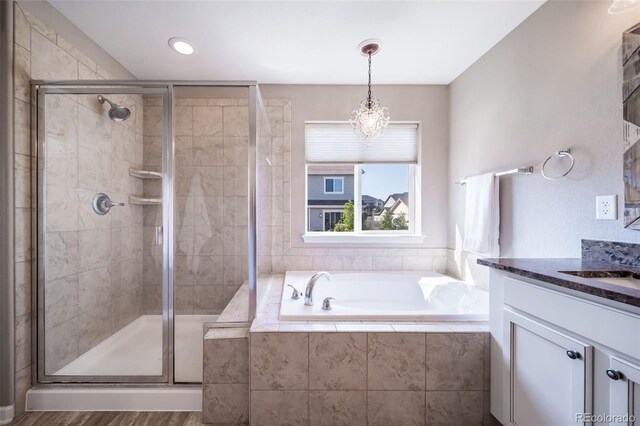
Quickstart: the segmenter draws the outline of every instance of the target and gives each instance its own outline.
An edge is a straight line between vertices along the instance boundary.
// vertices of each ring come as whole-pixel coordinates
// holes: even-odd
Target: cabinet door
[[[592,360],[592,347],[533,319],[517,313],[507,308],[504,312],[504,341],[508,343],[507,348],[506,361],[509,372],[505,376],[505,389],[509,389],[509,404],[505,418],[510,424],[522,426],[564,425],[580,423],[579,414],[590,413],[592,404],[591,366]]]
[[[640,365],[634,364],[616,357],[612,356],[610,360],[610,367],[606,372],[610,379],[609,389],[611,425],[631,425],[640,424]]]

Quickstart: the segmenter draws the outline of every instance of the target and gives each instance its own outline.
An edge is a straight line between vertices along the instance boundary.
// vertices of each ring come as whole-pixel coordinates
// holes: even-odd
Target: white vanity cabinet
[[[492,269],[490,283],[491,310],[490,325],[492,338],[491,357],[491,412],[504,425],[534,426],[583,424],[640,425],[640,315],[637,308],[604,304],[597,298],[570,291],[559,291],[556,286]],[[636,415],[636,424],[631,416]]]
[[[613,416],[611,424],[640,424],[640,363],[632,363],[622,359],[612,356],[610,359],[610,368],[606,370],[607,376],[611,379],[609,387],[610,409],[609,414]],[[632,422],[635,418],[636,422]]]
[[[505,340],[509,349],[506,360],[510,368],[505,385],[509,389],[510,399],[510,410],[507,424],[520,425],[566,425],[576,423],[576,413],[591,412],[591,377],[592,347],[584,343],[532,319],[505,308],[504,315]]]

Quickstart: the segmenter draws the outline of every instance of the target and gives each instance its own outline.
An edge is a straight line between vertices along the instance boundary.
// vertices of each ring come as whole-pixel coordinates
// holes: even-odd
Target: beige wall
[[[503,257],[579,257],[581,238],[627,241],[638,241],[640,233],[623,229],[622,221],[595,221],[595,195],[623,194],[622,165],[621,32],[640,20],[640,8],[621,15],[608,15],[609,1],[549,1],[453,82],[450,89],[451,107],[449,170],[448,182],[450,191],[449,246],[460,249],[464,219],[464,188],[452,183],[469,175],[517,166],[536,165],[536,175],[501,178],[501,244]],[[574,171],[564,179],[548,182],[539,173],[540,164],[551,152],[570,147],[577,161]],[[467,268],[463,259],[458,258],[462,270]],[[623,204],[619,196],[619,212]]]

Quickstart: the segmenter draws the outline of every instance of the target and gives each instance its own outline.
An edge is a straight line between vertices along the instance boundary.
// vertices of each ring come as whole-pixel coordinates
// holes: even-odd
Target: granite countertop
[[[640,280],[638,280],[638,286],[634,288],[600,281],[596,278],[587,278],[563,273],[559,271],[582,271],[587,277],[591,271],[628,271],[633,274],[640,274],[640,267],[618,264],[613,262],[575,258],[551,259],[526,259],[504,258],[502,259],[478,259],[478,264],[537,280],[564,288],[611,300],[625,304],[640,307]]]

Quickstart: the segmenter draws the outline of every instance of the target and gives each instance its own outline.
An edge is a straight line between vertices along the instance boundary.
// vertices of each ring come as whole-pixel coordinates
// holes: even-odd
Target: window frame
[[[309,206],[308,202],[309,190],[309,165],[333,165],[337,163],[308,163],[305,158],[305,192],[304,197],[305,215],[304,232],[301,236],[304,243],[322,243],[385,244],[399,245],[408,244],[418,244],[423,243],[426,237],[422,234],[422,197],[421,193],[422,181],[422,121],[395,121],[391,123],[404,124],[415,124],[417,128],[417,163],[393,162],[378,162],[354,163],[354,208],[355,212],[354,223],[354,232],[309,231]],[[368,164],[407,164],[409,168],[409,229],[392,231],[384,230],[362,230],[362,178],[361,167]],[[343,125],[344,121],[309,121],[305,123],[317,123]],[[343,166],[347,163],[339,163]]]
[[[354,166],[354,199],[354,208],[355,212],[354,216],[354,230],[353,234],[366,236],[369,235],[415,235],[416,223],[416,205],[415,201],[416,175],[416,168],[417,164],[403,163],[395,163],[398,164],[406,164],[409,168],[408,175],[409,211],[407,217],[409,228],[408,230],[362,230],[362,177],[363,175],[362,170],[363,164],[358,164]],[[392,163],[364,163],[364,165],[369,164],[394,164]]]
[[[344,177],[334,176],[324,176],[323,179],[323,190],[324,194],[334,194],[343,195],[344,193]],[[328,192],[326,190],[326,184],[327,180],[331,180],[334,181],[333,186],[335,190],[335,181],[337,180],[341,181],[341,186],[342,190],[340,192],[336,191]]]

